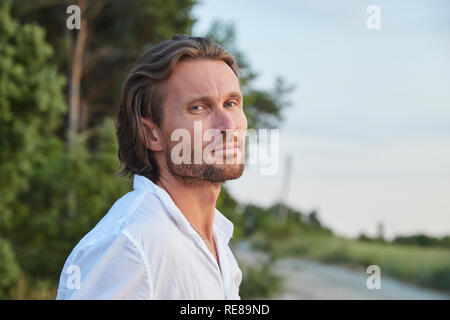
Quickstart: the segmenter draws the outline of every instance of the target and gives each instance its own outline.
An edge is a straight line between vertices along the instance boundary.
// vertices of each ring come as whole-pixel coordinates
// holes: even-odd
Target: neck
[[[189,222],[193,225],[196,230],[208,239],[212,241],[213,239],[213,226],[216,202],[221,190],[221,184],[201,183],[198,185],[187,185],[167,172],[162,172],[156,184],[160,187],[166,190],[174,202]]]

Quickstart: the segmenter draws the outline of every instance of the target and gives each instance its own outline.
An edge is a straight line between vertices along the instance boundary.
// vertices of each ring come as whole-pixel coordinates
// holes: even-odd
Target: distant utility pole
[[[282,186],[279,200],[278,219],[283,222],[286,220],[287,212],[287,200],[289,192],[291,175],[292,169],[292,154],[288,154],[285,159],[285,167],[283,179],[281,184]]]

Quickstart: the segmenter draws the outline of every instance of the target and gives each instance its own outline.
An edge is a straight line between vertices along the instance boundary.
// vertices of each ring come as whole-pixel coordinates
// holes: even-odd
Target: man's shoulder
[[[126,236],[129,240],[135,244],[142,243],[141,240],[152,238],[158,235],[164,228],[162,228],[168,221],[163,204],[155,194],[146,190],[134,190],[129,192],[116,201],[107,213],[97,224],[97,225],[84,236],[73,250],[72,255],[79,251],[84,251],[102,243],[115,241],[116,237]]]

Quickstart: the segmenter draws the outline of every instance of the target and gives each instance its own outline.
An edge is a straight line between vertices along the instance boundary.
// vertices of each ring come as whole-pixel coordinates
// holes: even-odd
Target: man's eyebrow
[[[231,92],[228,94],[228,98],[237,98],[241,99],[242,98],[242,94],[240,92],[234,91],[235,92]]]
[[[204,102],[209,102],[213,100],[215,100],[210,96],[199,96],[189,100],[188,102],[184,103],[184,105],[188,105],[192,103],[201,101]],[[242,99],[242,95],[240,92],[234,91],[228,94],[227,98],[237,98],[240,100]]]

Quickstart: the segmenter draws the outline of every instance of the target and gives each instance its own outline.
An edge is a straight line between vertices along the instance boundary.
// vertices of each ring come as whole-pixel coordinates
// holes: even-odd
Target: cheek
[[[245,148],[246,140],[246,135],[248,128],[248,124],[246,116],[244,112],[242,110],[239,120],[239,122],[237,122],[237,129],[240,131],[239,136],[240,142],[242,146],[243,150]]]
[[[173,148],[181,143],[186,145],[191,146],[193,142],[194,133],[193,124],[191,128],[189,123],[184,122],[175,120],[171,122],[170,126],[166,126],[164,129],[165,147],[167,149],[166,152],[171,152]]]
[[[166,131],[169,139],[170,140],[173,133],[175,141],[179,140],[180,135],[181,136],[186,137],[193,137],[194,135],[194,121],[178,116],[174,115],[170,120],[170,127],[169,125]]]
[[[235,122],[238,129],[247,130],[248,122],[247,124],[247,119],[245,114],[242,109],[241,111],[237,114]]]

